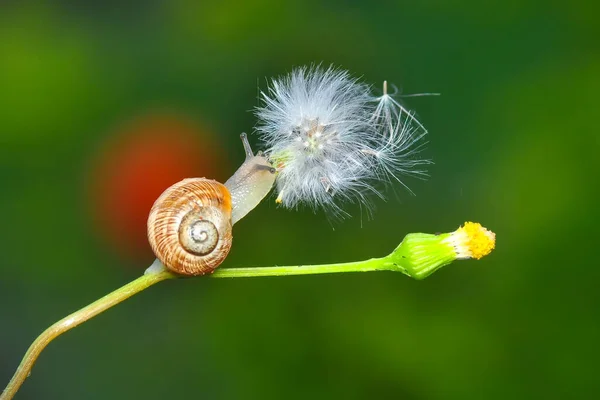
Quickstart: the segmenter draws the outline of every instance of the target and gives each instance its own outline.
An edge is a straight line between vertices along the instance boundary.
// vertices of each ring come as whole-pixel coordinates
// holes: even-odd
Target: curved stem
[[[12,399],[24,381],[29,375],[33,365],[42,351],[50,342],[63,333],[90,319],[108,309],[158,282],[168,279],[176,278],[177,276],[167,271],[161,271],[157,273],[146,274],[79,310],[71,314],[57,322],[48,328],[40,335],[36,339],[29,348],[11,380],[0,396],[0,400],[7,400]]]
[[[267,276],[280,276],[389,270],[399,272],[416,279],[423,279],[441,267],[457,259],[475,258],[479,259],[493,251],[495,244],[495,234],[476,223],[467,222],[454,232],[446,234],[432,234],[416,233],[408,234],[394,251],[385,257],[356,262],[316,265],[243,268],[220,268],[210,276],[214,278],[233,278]],[[8,400],[12,399],[24,381],[29,375],[33,365],[45,347],[58,336],[158,282],[180,277],[167,270],[160,261],[156,260],[145,272],[144,275],[55,323],[43,332],[31,345],[10,382],[0,396],[0,400]]]
[[[299,266],[285,266],[246,268],[220,268],[210,276],[214,278],[232,278],[270,276],[280,276],[389,270],[400,272],[415,279],[423,279],[442,267],[457,259],[480,258],[490,253],[495,248],[495,234],[477,223],[467,222],[453,233],[439,234],[412,233],[407,235],[396,249],[386,257],[346,263]],[[29,375],[33,365],[44,348],[54,339],[60,335],[158,282],[179,277],[166,269],[159,260],[156,260],[141,277],[62,319],[45,330],[31,345],[9,384],[0,396],[0,400],[8,400],[12,399],[24,381]]]
[[[142,276],[120,288],[60,320],[45,330],[31,345],[14,375],[8,385],[0,396],[0,400],[11,400],[27,377],[28,377],[35,362],[45,347],[53,340],[63,333],[73,328],[132,296],[161,281],[168,279],[178,278],[178,276],[168,271],[158,260]],[[394,270],[391,264],[384,258],[375,258],[364,261],[334,264],[295,266],[258,267],[252,268],[219,268],[209,277],[218,278],[229,278],[300,275],[351,272],[362,272],[382,270]]]
[[[161,281],[180,277],[166,269],[158,259],[146,271],[144,275],[55,323],[43,332],[31,345],[14,375],[6,388],[0,396],[0,400],[11,400],[24,381],[29,375],[33,365],[42,351],[50,342],[63,333],[73,328],[132,296]],[[256,267],[252,268],[219,268],[210,276],[214,278],[230,278],[301,275],[335,273],[379,271],[384,270],[399,271],[411,277],[402,264],[408,262],[406,258],[394,259],[387,257],[377,258],[356,262],[317,265],[295,266]],[[397,248],[393,254],[402,249],[402,245]]]

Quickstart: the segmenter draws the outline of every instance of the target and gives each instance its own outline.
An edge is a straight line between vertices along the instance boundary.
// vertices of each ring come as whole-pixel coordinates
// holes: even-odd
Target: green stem
[[[146,274],[60,320],[45,330],[31,345],[25,355],[11,380],[0,396],[0,400],[7,400],[12,399],[24,381],[29,375],[33,365],[42,351],[49,343],[60,335],[132,296],[140,292],[158,282],[168,279],[176,278],[176,275],[166,271],[150,274]]]
[[[8,385],[0,396],[0,400],[7,400],[12,399],[24,381],[29,375],[33,365],[42,351],[49,343],[60,335],[158,282],[180,277],[168,271],[160,264],[155,263],[144,275],[77,311],[58,321],[43,332],[31,345],[14,375]],[[298,266],[288,266],[245,268],[219,268],[209,277],[218,278],[238,278],[245,277],[278,276],[353,272],[363,272],[383,270],[399,270],[387,258],[374,258],[365,261],[333,264]]]
[[[384,270],[390,270],[390,265],[382,258],[374,258],[365,261],[333,264],[294,266],[260,267],[250,268],[221,268],[216,270],[211,276],[213,278],[233,278],[254,277],[277,276],[307,275],[312,274],[344,273],[347,272],[364,272]]]

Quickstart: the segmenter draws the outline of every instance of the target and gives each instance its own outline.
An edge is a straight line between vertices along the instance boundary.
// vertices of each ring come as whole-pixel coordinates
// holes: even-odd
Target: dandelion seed
[[[429,162],[416,157],[423,147],[421,140],[427,132],[414,115],[406,109],[389,94],[387,80],[383,85],[383,95],[377,96],[373,95],[369,86],[351,77],[348,72],[332,68],[313,67],[298,67],[288,75],[272,81],[267,93],[262,93],[263,104],[256,112],[259,119],[257,130],[267,149],[266,153],[279,172],[276,182],[277,202],[288,208],[294,208],[303,203],[314,209],[325,208],[338,217],[347,216],[341,207],[345,202],[358,203],[369,211],[371,204],[369,194],[383,197],[378,190],[379,183],[388,184],[395,180],[408,189],[400,177],[408,175],[423,177],[425,172],[421,167]]]

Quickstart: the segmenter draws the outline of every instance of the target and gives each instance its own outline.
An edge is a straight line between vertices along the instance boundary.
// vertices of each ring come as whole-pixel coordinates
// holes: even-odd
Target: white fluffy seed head
[[[374,96],[369,86],[351,77],[348,72],[331,67],[327,69],[316,67],[298,67],[288,75],[272,81],[267,93],[261,93],[264,103],[256,112],[259,119],[257,129],[266,147],[266,153],[278,171],[276,182],[278,196],[277,201],[286,207],[294,208],[303,203],[315,209],[324,208],[341,217],[347,215],[340,206],[345,202],[359,203],[370,209],[369,195],[373,194],[382,197],[376,188],[378,183],[389,183],[394,179],[406,187],[400,179],[401,175],[424,175],[419,167],[429,162],[415,157],[422,147],[418,144],[427,131],[412,114],[408,112],[388,94],[385,83],[383,96]]]

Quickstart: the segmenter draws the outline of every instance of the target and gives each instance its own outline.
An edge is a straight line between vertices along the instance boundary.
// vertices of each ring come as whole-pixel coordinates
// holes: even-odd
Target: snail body
[[[185,179],[167,188],[155,202],[150,212],[147,225],[149,242],[158,260],[166,267],[177,274],[195,276],[213,272],[224,260],[228,254],[232,244],[232,226],[260,203],[272,188],[275,178],[275,170],[261,153],[253,154],[245,134],[241,134],[247,158],[242,165],[225,184],[207,178],[191,178]]]

